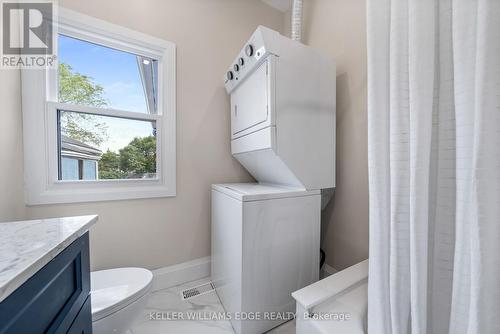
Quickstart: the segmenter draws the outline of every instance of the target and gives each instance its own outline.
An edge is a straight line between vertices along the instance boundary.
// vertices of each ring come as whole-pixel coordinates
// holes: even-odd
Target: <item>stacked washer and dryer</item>
[[[261,26],[255,31],[226,74],[225,86],[231,100],[231,153],[252,175],[259,183],[216,184],[212,186],[212,279],[219,297],[237,334],[249,334],[262,333],[284,322],[296,309],[291,293],[318,280],[319,276],[321,199],[321,190],[335,188],[335,63],[311,48],[281,35],[277,32]]]

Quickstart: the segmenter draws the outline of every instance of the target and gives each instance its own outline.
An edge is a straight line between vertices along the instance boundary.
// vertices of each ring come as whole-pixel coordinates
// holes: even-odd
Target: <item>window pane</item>
[[[86,180],[109,179],[147,179],[156,178],[156,123],[151,121],[136,120],[59,110],[58,115],[59,159],[59,180]]]
[[[78,180],[79,176],[78,171],[79,173],[78,164],[78,159],[74,158],[71,158],[67,156],[62,156],[61,159],[61,175],[62,175],[61,179],[64,180]]]
[[[110,48],[59,34],[58,38],[59,82],[59,102],[77,104],[96,107],[100,107],[153,114],[157,112],[157,60]]]

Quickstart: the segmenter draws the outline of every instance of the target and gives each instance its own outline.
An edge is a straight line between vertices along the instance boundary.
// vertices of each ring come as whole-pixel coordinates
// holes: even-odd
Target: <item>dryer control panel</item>
[[[227,92],[230,93],[251,73],[258,68],[261,63],[266,59],[269,54],[276,54],[276,47],[273,47],[273,42],[279,37],[279,33],[265,27],[260,26],[254,33],[228,68],[224,78],[225,87]]]

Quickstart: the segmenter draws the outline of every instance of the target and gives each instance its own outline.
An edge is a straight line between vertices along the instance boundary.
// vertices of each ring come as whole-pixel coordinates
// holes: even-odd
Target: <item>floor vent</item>
[[[182,299],[185,300],[193,298],[197,296],[205,294],[210,292],[214,290],[216,286],[211,282],[210,282],[191,288],[182,291]]]

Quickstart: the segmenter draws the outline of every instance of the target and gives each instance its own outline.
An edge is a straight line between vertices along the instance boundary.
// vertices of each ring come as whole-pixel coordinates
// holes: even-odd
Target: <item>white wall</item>
[[[91,231],[91,265],[93,269],[123,266],[143,266],[149,268],[156,268],[210,255],[210,184],[222,182],[243,182],[252,180],[249,174],[230,155],[229,112],[228,98],[223,87],[223,76],[227,67],[251,34],[260,23],[281,32],[285,15],[258,0],[151,0],[147,1],[127,0],[59,0],[60,5],[101,19],[177,43],[177,196],[173,198],[28,207],[25,212],[22,204],[22,157],[19,78],[18,71],[0,71],[2,109],[7,110],[7,115],[0,115],[0,132],[2,148],[6,150],[2,155],[2,172],[0,176],[2,220],[18,218],[36,218],[99,213],[100,220]]]

